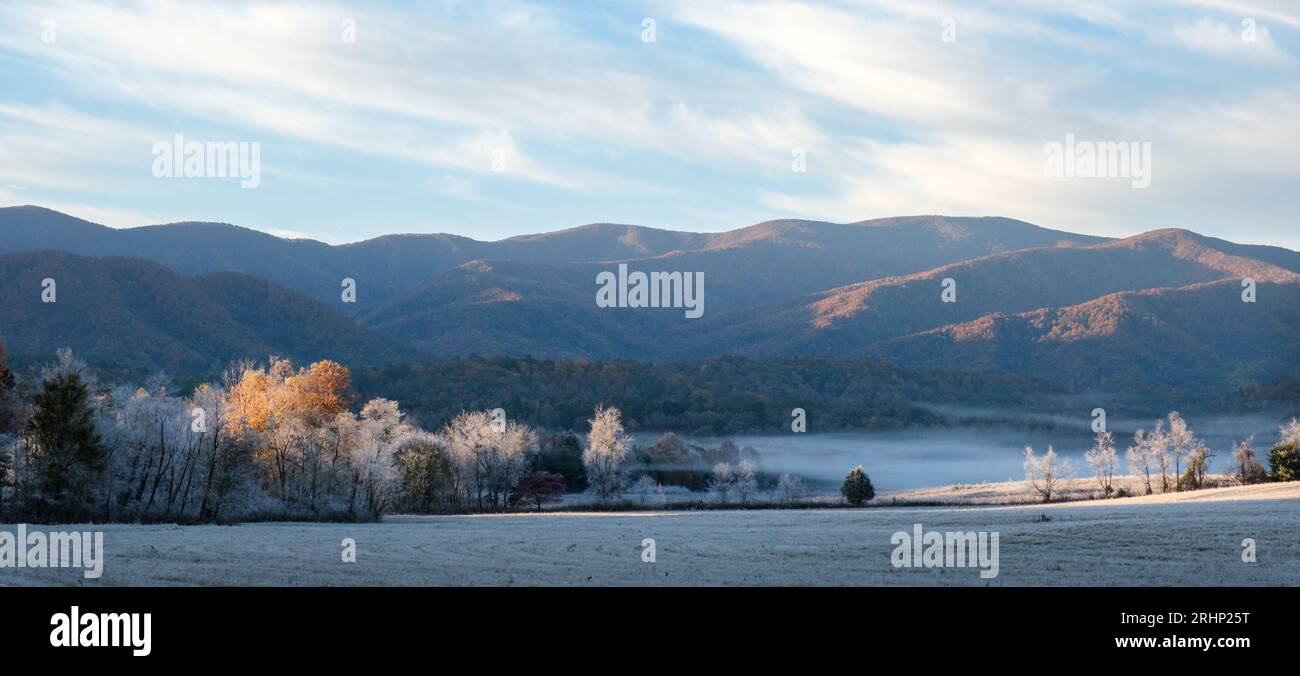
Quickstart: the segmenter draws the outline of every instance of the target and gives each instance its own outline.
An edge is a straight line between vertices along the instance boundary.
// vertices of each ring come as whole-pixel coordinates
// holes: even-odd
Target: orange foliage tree
[[[346,410],[352,402],[349,370],[336,362],[325,360],[314,363],[306,368],[295,371],[291,360],[272,357],[268,368],[246,367],[230,391],[231,409],[231,423],[259,432],[265,432],[273,423],[291,415],[297,415],[314,422],[326,421]]]

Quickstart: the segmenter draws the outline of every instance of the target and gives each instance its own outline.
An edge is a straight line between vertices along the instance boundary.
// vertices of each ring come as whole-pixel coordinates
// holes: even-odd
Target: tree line
[[[208,522],[253,519],[370,520],[390,511],[435,512],[494,511],[541,506],[571,492],[589,490],[598,503],[621,500],[629,490],[645,495],[675,481],[694,489],[707,487],[708,466],[735,461],[750,481],[757,452],[727,442],[715,450],[687,444],[669,434],[648,449],[635,448],[616,407],[595,406],[584,442],[573,432],[547,434],[505,417],[503,409],[462,410],[434,432],[422,430],[391,400],[378,397],[360,403],[353,394],[350,369],[327,359],[302,368],[274,356],[266,363],[239,362],[228,368],[218,382],[202,384],[184,396],[164,377],[153,377],[142,386],[101,385],[92,371],[65,349],[28,383],[20,383],[8,368],[0,342],[0,516],[37,521],[143,521]]]
[[[17,386],[0,353],[0,420],[0,510],[8,516],[40,521],[217,521],[250,517],[369,518],[385,511],[393,497],[391,455],[418,436],[394,402],[377,398],[352,411],[348,369],[328,360],[297,370],[289,361],[273,359],[267,366],[239,363],[227,370],[220,382],[201,385],[187,396],[179,396],[165,378],[155,378],[141,386],[101,386],[92,372],[65,349],[55,362],[42,369],[28,394]]]
[[[1051,406],[1052,387],[1034,380],[1003,374],[979,374],[931,369],[908,369],[875,361],[810,357],[757,360],[744,357],[722,357],[661,364],[548,360],[525,357],[465,357],[424,364],[404,363],[354,369],[356,389],[368,396],[386,396],[403,402],[413,417],[428,426],[439,426],[463,409],[505,408],[513,417],[539,427],[555,430],[583,430],[592,410],[603,402],[618,401],[628,431],[671,430],[700,437],[789,431],[793,408],[815,411],[807,429],[818,431],[875,431],[952,424],[956,420],[914,402],[1005,407]]]
[[[587,492],[597,505],[664,503],[666,486],[711,494],[719,504],[753,504],[760,492],[783,505],[801,502],[810,492],[800,476],[763,474],[758,451],[726,441],[713,448],[688,443],[671,432],[646,445],[632,444],[623,410],[596,403],[583,423],[585,440],[572,430],[548,433],[506,416],[504,408],[460,410],[431,432],[421,428],[392,399],[357,399],[350,369],[326,359],[300,368],[287,359],[232,364],[216,382],[202,384],[183,396],[166,377],[152,377],[141,386],[105,385],[68,350],[23,382],[9,370],[0,341],[0,517],[40,521],[132,521],[213,522],[254,519],[364,520],[393,511],[427,513],[539,509],[569,493]],[[1212,454],[1175,411],[1149,431],[1139,430],[1126,454],[1131,474],[1145,493],[1201,488],[1207,484]],[[1234,446],[1229,474],[1239,483],[1300,478],[1300,422],[1292,419],[1268,454],[1269,471],[1264,471],[1249,439]],[[1045,502],[1057,497],[1073,470],[1050,449],[1043,457],[1026,448],[1026,481]],[[1110,433],[1102,431],[1085,457],[1105,498],[1127,493],[1115,482],[1121,460]],[[849,504],[860,505],[875,495],[861,467],[850,473],[840,491]]]
[[[1138,428],[1125,452],[1129,473],[1133,477],[1140,492],[1147,495],[1204,488],[1210,485],[1210,463],[1214,455],[1204,440],[1198,438],[1178,411],[1173,411],[1153,425],[1151,429]],[[1254,436],[1234,444],[1221,477],[1232,483],[1244,485],[1270,481],[1291,481],[1300,479],[1300,421],[1294,418],[1279,428],[1279,441],[1268,450],[1269,470],[1265,470],[1254,450]],[[1024,467],[1028,489],[1047,503],[1058,496],[1077,469],[1067,460],[1059,458],[1051,445],[1043,456],[1036,455],[1032,447],[1026,445]],[[1103,498],[1128,496],[1130,490],[1117,484],[1121,460],[1112,433],[1103,429],[1097,432],[1092,446],[1084,453],[1084,459],[1094,478]]]

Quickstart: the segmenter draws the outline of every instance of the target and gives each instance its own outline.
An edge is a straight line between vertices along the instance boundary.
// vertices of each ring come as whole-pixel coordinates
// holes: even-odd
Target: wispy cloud
[[[1229,219],[1250,203],[1260,239],[1282,233],[1297,205],[1277,184],[1295,179],[1298,14],[1289,2],[1020,0],[977,7],[965,2],[733,0],[705,3],[670,0],[607,7],[521,2],[403,4],[130,2],[107,5],[80,0],[20,1],[0,6],[0,71],[0,180],[31,201],[84,204],[106,213],[229,213],[224,220],[288,224],[317,238],[347,241],[378,233],[387,223],[451,224],[472,236],[495,237],[595,219],[718,229],[743,225],[757,214],[852,219],[929,211],[1007,215],[1106,234],[1186,224],[1185,219]],[[176,133],[204,139],[260,141],[267,170],[260,189],[241,193],[233,183],[163,184],[148,173],[150,146]],[[1090,139],[1151,141],[1158,170],[1152,190],[1135,192],[1119,183],[1054,181],[1041,172],[1043,144],[1069,133]],[[656,41],[642,41],[642,19],[657,21]],[[792,153],[803,153],[807,171],[792,170]],[[50,20],[58,38],[42,40]],[[722,222],[699,224],[701,213]]]

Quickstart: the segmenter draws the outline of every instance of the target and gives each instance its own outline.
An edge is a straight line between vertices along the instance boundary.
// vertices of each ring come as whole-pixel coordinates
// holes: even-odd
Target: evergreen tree
[[[16,379],[8,367],[4,342],[0,340],[0,436],[11,434],[17,434],[21,429],[21,413],[16,388]]]
[[[582,459],[583,451],[580,439],[572,432],[552,434],[544,440],[539,453],[534,457],[534,470],[557,473],[563,477],[567,492],[581,492],[587,488],[586,472]]]
[[[27,431],[33,468],[34,492],[28,496],[37,512],[56,519],[74,519],[84,516],[90,509],[97,477],[103,471],[105,462],[103,442],[95,426],[94,411],[88,386],[78,373],[60,370],[50,375],[32,400],[32,414]]]
[[[859,506],[875,497],[874,488],[868,475],[863,471],[863,467],[859,465],[850,471],[846,477],[842,486],[841,493],[852,506]]]
[[[4,499],[6,488],[11,483],[11,476],[15,460],[14,456],[16,436],[21,431],[22,413],[16,390],[16,379],[8,368],[4,343],[0,340],[0,515],[5,511]]]
[[[1270,449],[1268,456],[1270,467],[1269,477],[1275,481],[1292,481],[1300,479],[1300,445],[1294,440],[1286,440],[1277,444]]]

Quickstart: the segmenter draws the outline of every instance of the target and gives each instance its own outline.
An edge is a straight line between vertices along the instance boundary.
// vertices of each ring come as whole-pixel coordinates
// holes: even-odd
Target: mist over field
[[[741,448],[752,447],[759,453],[759,468],[769,474],[793,473],[820,483],[822,488],[837,488],[848,468],[862,464],[878,490],[898,490],[950,484],[997,482],[1024,479],[1024,445],[1031,445],[1040,453],[1052,445],[1059,455],[1074,462],[1079,478],[1090,475],[1083,456],[1093,440],[1085,417],[1073,433],[1028,429],[1020,431],[1002,428],[921,428],[893,432],[763,435],[741,435],[730,437],[682,437],[686,441],[711,448],[729,439]],[[1254,434],[1257,445],[1275,442],[1279,426],[1286,422],[1259,415],[1189,419],[1192,429],[1214,452],[1211,469],[1216,472],[1228,465],[1232,445]],[[1122,453],[1137,427],[1149,428],[1155,420],[1112,420],[1108,424]],[[653,443],[659,434],[635,434],[638,443]]]

